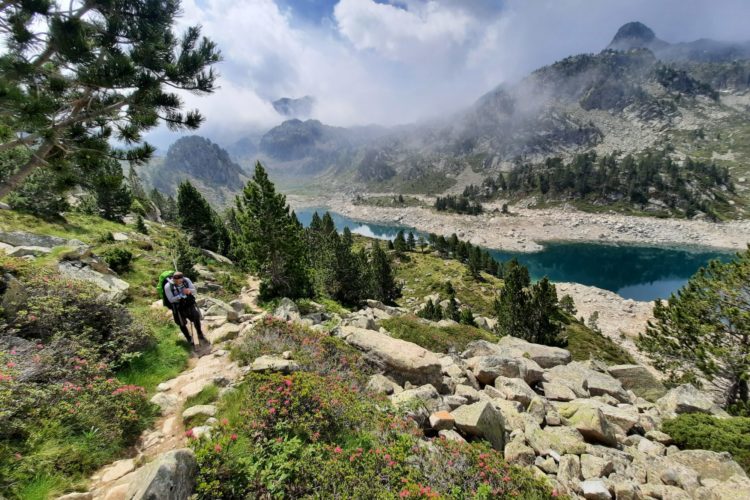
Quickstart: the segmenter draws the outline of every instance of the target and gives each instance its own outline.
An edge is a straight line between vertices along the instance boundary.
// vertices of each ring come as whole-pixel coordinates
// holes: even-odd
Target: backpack
[[[171,309],[172,307],[165,294],[164,287],[168,279],[171,278],[175,271],[168,270],[162,272],[159,276],[158,280],[157,289],[158,296],[162,299],[162,304],[166,307]]]

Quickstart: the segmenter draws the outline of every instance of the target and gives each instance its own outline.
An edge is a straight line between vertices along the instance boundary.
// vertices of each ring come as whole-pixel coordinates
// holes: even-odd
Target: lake
[[[651,247],[592,243],[548,243],[541,252],[529,253],[508,252],[495,249],[487,249],[501,263],[514,258],[528,267],[533,280],[547,275],[554,282],[574,282],[606,289],[617,293],[623,297],[641,301],[667,297],[685,284],[690,276],[712,259],[728,260],[734,254],[700,249]],[[359,222],[333,212],[331,215],[339,231],[348,226],[353,233],[380,239],[393,239],[399,230],[413,230],[413,228],[391,224],[375,224]],[[298,218],[305,226],[309,225],[314,211],[324,213],[326,209],[310,208],[297,211]]]

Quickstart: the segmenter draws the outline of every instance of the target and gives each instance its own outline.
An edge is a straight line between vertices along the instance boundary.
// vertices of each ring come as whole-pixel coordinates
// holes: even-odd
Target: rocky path
[[[89,492],[64,495],[60,500],[123,500],[143,497],[141,489],[144,485],[143,477],[158,473],[152,470],[158,461],[176,462],[171,465],[179,467],[180,450],[187,447],[186,430],[183,423],[183,408],[189,398],[198,394],[206,387],[212,384],[224,389],[238,380],[243,372],[237,364],[230,360],[228,346],[231,341],[247,332],[257,320],[264,316],[257,309],[259,282],[251,277],[237,300],[257,312],[253,315],[242,315],[230,321],[225,317],[207,316],[204,321],[206,334],[213,344],[211,352],[201,357],[190,358],[188,368],[176,377],[160,384],[152,401],[160,407],[162,413],[151,429],[145,431],[131,452],[132,456],[105,466],[92,476]],[[210,413],[211,408],[202,407]]]

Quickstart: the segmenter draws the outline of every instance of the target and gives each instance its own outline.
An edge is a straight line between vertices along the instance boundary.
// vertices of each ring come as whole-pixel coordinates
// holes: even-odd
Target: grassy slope
[[[151,309],[150,305],[156,298],[155,279],[162,270],[171,268],[170,240],[179,235],[179,230],[151,223],[150,244],[138,240],[134,228],[92,216],[70,214],[65,221],[47,221],[31,216],[8,210],[0,210],[0,229],[7,231],[15,230],[78,239],[92,246],[94,253],[99,254],[108,248],[116,246],[126,248],[133,253],[132,269],[119,276],[130,284],[127,305],[131,312],[151,330],[157,341],[155,346],[134,359],[129,365],[117,373],[117,378],[125,383],[143,386],[149,393],[153,393],[158,384],[175,376],[186,368],[189,356],[188,349],[177,328],[163,309]],[[85,477],[68,478],[40,476],[25,488],[22,499],[46,499],[84,481]],[[105,234],[114,232],[132,233],[130,241],[114,243],[104,241]],[[53,266],[62,250],[57,250],[52,254],[36,260],[37,265]],[[231,276],[234,283],[241,283],[239,274],[232,270]],[[221,268],[213,263],[208,264],[212,270]]]
[[[435,352],[446,353],[451,351],[460,352],[465,349],[467,344],[475,340],[498,341],[498,336],[481,329],[465,325],[458,325],[442,328],[424,324],[417,317],[409,315],[390,319],[380,322],[382,326],[391,333],[393,337],[409,341],[425,347]]]

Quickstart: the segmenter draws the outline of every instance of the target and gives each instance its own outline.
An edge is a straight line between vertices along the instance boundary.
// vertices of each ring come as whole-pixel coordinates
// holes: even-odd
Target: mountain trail
[[[228,339],[212,344],[211,352],[200,357],[192,357],[186,369],[176,377],[160,384],[152,401],[157,402],[162,408],[162,414],[154,423],[151,429],[144,431],[137,443],[131,450],[131,457],[114,462],[103,467],[91,477],[89,492],[64,495],[59,499],[72,500],[129,500],[131,487],[137,480],[140,469],[158,456],[170,451],[187,447],[187,437],[182,415],[187,400],[212,384],[222,387],[230,386],[240,378],[243,372],[237,364],[229,359],[229,344],[234,340]],[[246,285],[238,299],[258,311],[257,303],[260,281],[253,277],[249,277]],[[227,322],[206,322],[206,334],[211,339],[211,333],[223,327]],[[263,317],[263,313],[259,312],[251,320],[241,324],[240,335],[248,331],[250,326]]]

